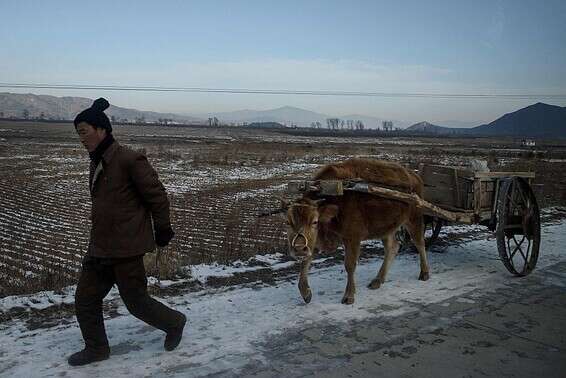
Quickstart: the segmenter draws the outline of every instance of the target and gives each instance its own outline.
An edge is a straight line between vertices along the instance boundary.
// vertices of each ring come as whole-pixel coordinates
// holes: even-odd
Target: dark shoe
[[[74,366],[80,366],[88,364],[99,361],[105,360],[109,358],[109,352],[102,353],[98,352],[95,352],[90,349],[85,348],[81,351],[75,353],[70,356],[68,360],[69,365]]]
[[[175,349],[179,344],[182,338],[183,334],[184,327],[186,323],[186,316],[182,314],[182,321],[181,325],[169,331],[166,336],[164,343],[164,347],[166,351],[171,351]]]

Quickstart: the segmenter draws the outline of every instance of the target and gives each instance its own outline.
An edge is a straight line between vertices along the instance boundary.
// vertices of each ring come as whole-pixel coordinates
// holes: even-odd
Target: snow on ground
[[[190,175],[183,175],[182,172],[187,172],[187,169],[169,169],[176,175],[164,175],[163,179],[163,183],[166,188],[168,193],[188,193],[205,186],[229,183],[244,179],[248,180],[273,178],[299,172],[311,172],[318,168],[319,164],[306,163],[300,162],[294,162],[282,165],[264,166],[248,166],[236,167],[232,166],[228,167],[200,166],[191,167],[190,171]]]
[[[205,284],[209,277],[230,277],[237,273],[256,271],[265,267],[269,267],[273,270],[279,270],[296,264],[295,261],[280,262],[283,257],[281,253],[275,253],[277,254],[259,255],[254,257],[245,262],[238,260],[233,263],[229,266],[215,263],[213,264],[199,264],[190,267],[191,271],[190,275],[192,279],[197,279],[200,283]],[[325,259],[319,259],[314,262],[321,262]],[[257,261],[261,264],[258,266]]]
[[[103,377],[186,376],[189,370],[192,377],[229,371],[236,375],[239,368],[250,362],[265,363],[258,345],[269,336],[278,335],[318,323],[339,325],[350,320],[398,316],[417,309],[419,305],[438,302],[476,290],[495,291],[512,278],[498,259],[495,240],[490,237],[449,247],[442,253],[430,253],[431,279],[426,282],[418,281],[419,267],[417,255],[400,255],[394,262],[386,283],[378,291],[370,291],[365,286],[375,275],[382,258],[377,257],[366,260],[358,266],[356,304],[349,306],[339,304],[346,283],[342,265],[312,269],[309,277],[314,299],[309,305],[304,304],[296,287],[296,282],[280,281],[274,286],[259,284],[193,292],[162,300],[187,314],[189,319],[182,343],[175,352],[164,352],[162,344],[164,335],[131,316],[122,304],[118,309],[120,316],[105,320],[112,351],[110,360],[79,368],[70,368],[65,361],[68,355],[84,347],[77,323],[65,324],[45,329],[27,330],[22,323],[16,322],[8,328],[0,326],[0,375],[14,377],[44,377],[48,376]],[[543,226],[541,251],[538,266],[542,267],[566,260],[566,220]],[[277,256],[265,257],[267,264],[276,264]],[[210,273],[203,268],[200,272],[203,276]]]

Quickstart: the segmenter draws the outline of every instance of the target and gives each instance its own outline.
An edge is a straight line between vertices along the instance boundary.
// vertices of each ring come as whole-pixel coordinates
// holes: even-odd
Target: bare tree
[[[383,130],[386,131],[393,131],[393,122],[391,121],[384,121],[382,122]]]
[[[329,129],[336,130],[339,128],[341,120],[338,118],[328,118],[327,120],[326,118],[327,125]]]
[[[339,118],[335,118],[335,129],[338,130],[339,128],[339,127],[341,120]]]

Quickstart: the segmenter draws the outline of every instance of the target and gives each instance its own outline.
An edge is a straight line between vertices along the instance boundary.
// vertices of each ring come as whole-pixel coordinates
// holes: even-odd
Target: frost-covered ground
[[[270,361],[264,358],[260,345],[268,338],[297,332],[314,325],[322,325],[340,327],[349,321],[399,317],[416,309],[422,305],[437,303],[466,294],[473,297],[473,292],[495,292],[512,278],[497,258],[495,240],[487,236],[477,240],[470,240],[456,246],[450,246],[441,253],[429,253],[432,275],[428,282],[417,281],[419,270],[417,256],[409,254],[400,255],[394,263],[386,284],[376,291],[369,291],[365,286],[375,275],[382,258],[375,257],[362,261],[356,272],[358,287],[355,305],[349,306],[339,304],[345,285],[345,274],[341,265],[328,266],[320,263],[311,270],[310,281],[314,294],[312,302],[306,305],[302,302],[294,280],[283,278],[271,286],[258,282],[234,287],[212,288],[168,298],[163,301],[186,313],[190,319],[182,343],[175,352],[164,352],[162,344],[164,335],[129,315],[122,304],[106,323],[113,354],[109,360],[79,368],[70,368],[66,362],[67,356],[83,346],[78,326],[73,322],[29,331],[23,321],[11,320],[0,326],[0,375],[8,377],[83,376],[117,377],[168,376],[202,376],[212,374],[237,375],[240,368],[250,364],[269,366]],[[566,220],[543,225],[541,253],[537,269],[532,274],[537,276],[543,267],[566,261]],[[72,301],[72,289],[62,294],[46,293],[32,297],[8,297],[0,301],[0,311],[6,311],[15,306],[47,307],[50,302],[58,303]],[[204,265],[193,267],[193,276],[204,282],[209,276],[222,276],[253,269],[243,261],[229,268]],[[287,267],[290,263],[281,263],[277,255],[259,258],[260,262],[275,269]],[[117,294],[111,293],[109,300]]]

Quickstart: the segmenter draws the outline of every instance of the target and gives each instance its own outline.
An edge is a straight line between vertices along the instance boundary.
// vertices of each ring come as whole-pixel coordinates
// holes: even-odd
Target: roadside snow
[[[162,288],[177,284],[195,280],[199,281],[201,284],[205,284],[210,277],[230,277],[237,273],[256,271],[267,267],[276,270],[295,265],[295,261],[280,262],[285,258],[283,254],[277,253],[275,254],[258,255],[246,261],[237,260],[230,265],[224,265],[216,263],[194,265],[187,268],[190,278],[175,280],[162,280],[158,281],[155,277],[148,277],[148,283],[151,285],[158,285]],[[32,310],[41,310],[53,306],[64,304],[70,304],[74,303],[74,294],[76,285],[72,285],[57,292],[51,291],[44,291],[29,295],[20,295],[8,296],[0,299],[0,313],[7,312],[15,308],[20,308],[27,311]],[[114,287],[106,299],[108,300],[118,297],[118,290]],[[323,258],[312,261],[315,264],[322,262],[327,258]]]
[[[280,281],[274,287],[259,283],[253,287],[245,286],[208,290],[190,293],[162,301],[186,313],[189,319],[182,344],[175,352],[165,352],[162,345],[163,333],[148,326],[131,316],[122,304],[118,309],[119,316],[105,321],[113,353],[109,360],[81,368],[70,368],[66,362],[67,356],[83,347],[81,336],[76,322],[39,330],[28,330],[23,323],[17,321],[8,328],[0,326],[0,375],[13,377],[84,376],[114,377],[173,376],[201,376],[218,373],[238,374],[238,369],[250,362],[266,363],[258,346],[265,338],[317,323],[340,325],[351,320],[397,316],[417,309],[420,304],[435,303],[479,289],[487,291],[497,290],[511,278],[498,258],[494,238],[480,239],[449,248],[443,253],[430,253],[431,279],[426,282],[418,281],[419,267],[417,255],[401,255],[394,262],[386,283],[378,291],[371,291],[365,286],[376,274],[381,258],[372,258],[359,265],[356,273],[357,287],[356,303],[348,307],[339,303],[345,286],[345,273],[341,265],[312,269],[309,277],[314,299],[309,305],[304,304],[294,282]],[[566,220],[543,227],[541,254],[538,264],[539,268],[566,260]],[[194,273],[203,276],[227,271],[218,267],[198,268]],[[267,264],[276,265],[278,260],[276,256],[265,258]]]

